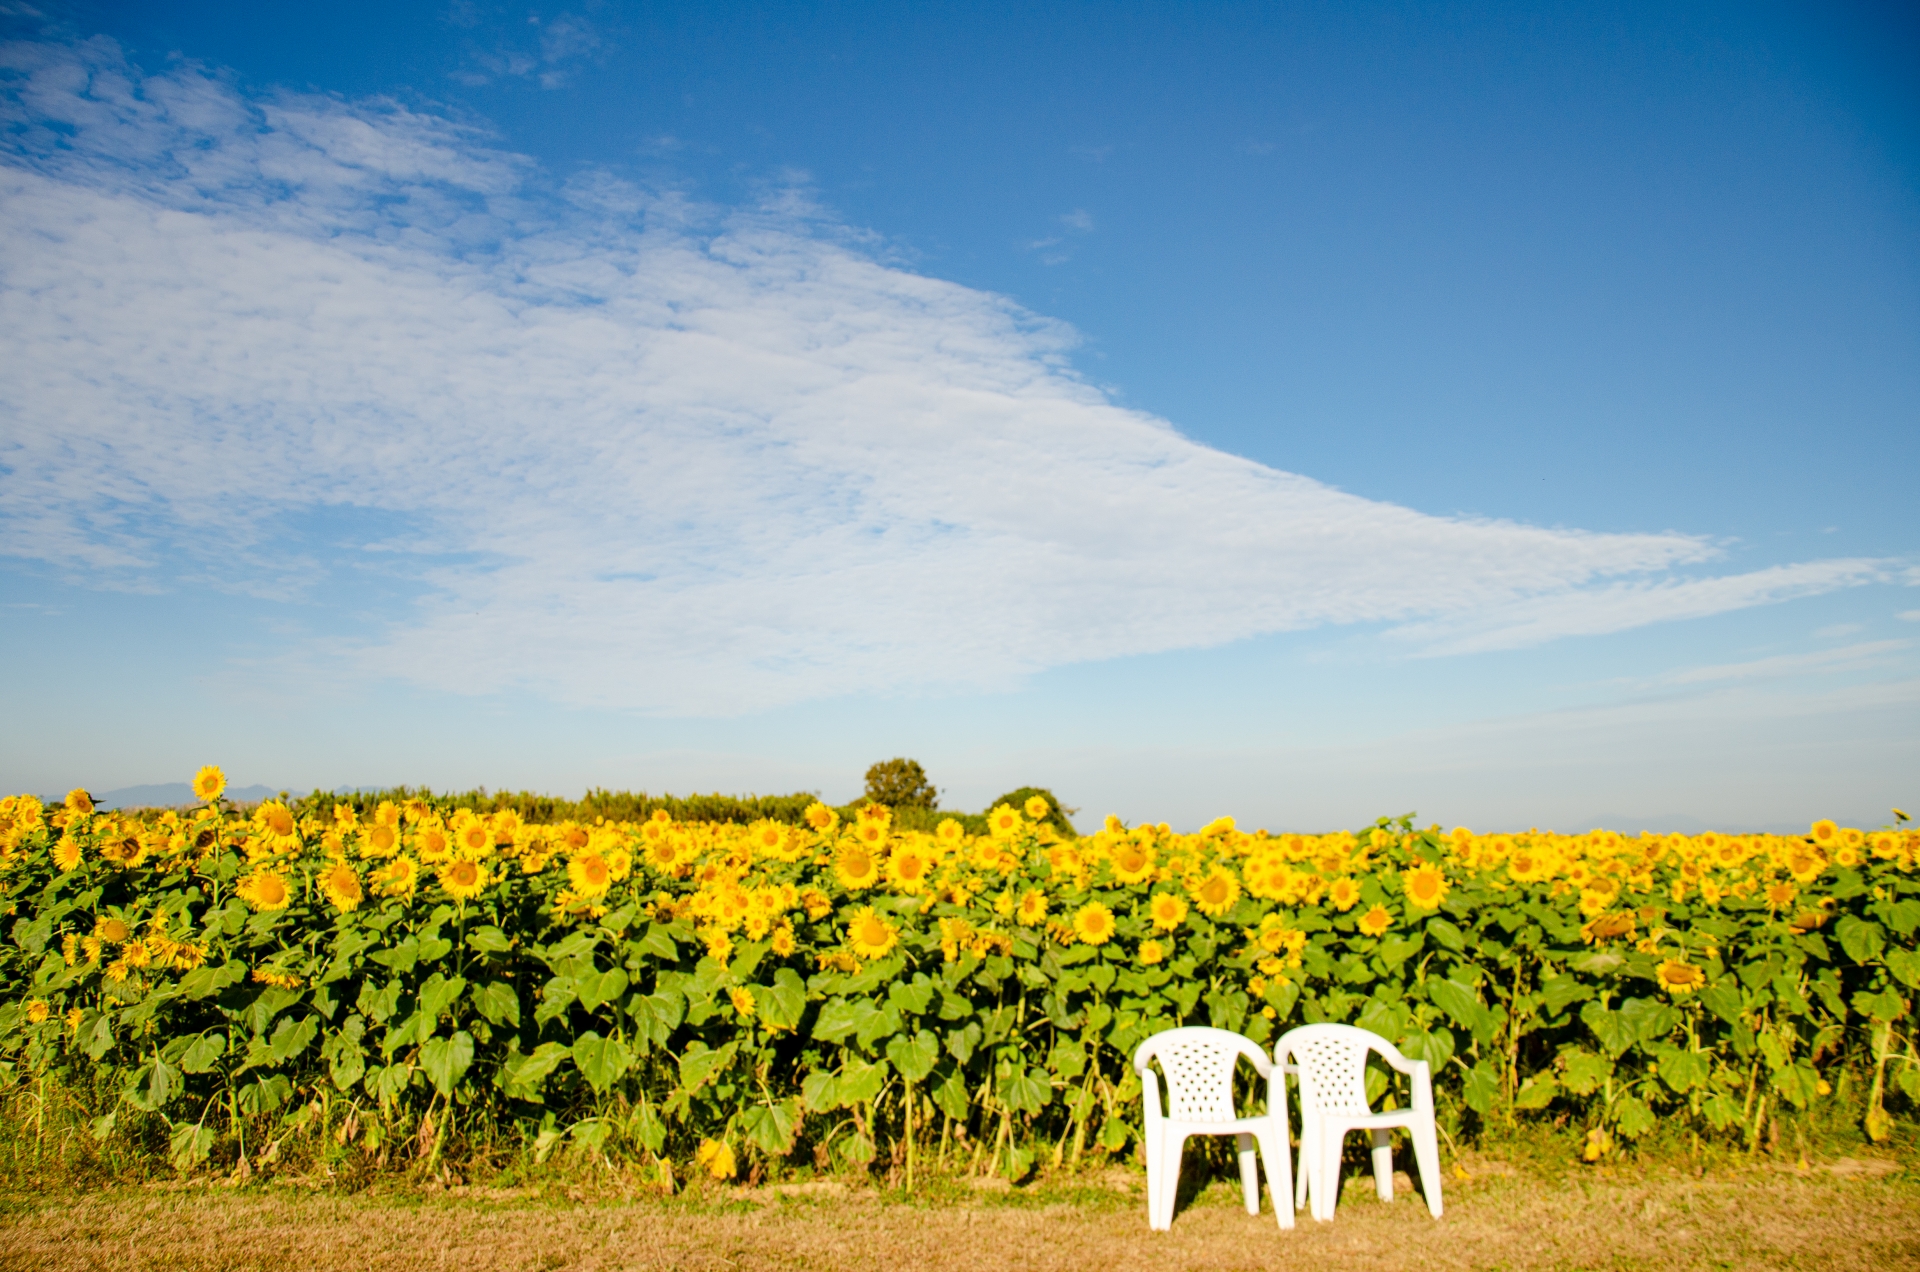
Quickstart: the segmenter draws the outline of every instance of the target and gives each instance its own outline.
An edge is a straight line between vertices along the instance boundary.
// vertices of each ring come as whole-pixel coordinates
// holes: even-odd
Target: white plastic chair
[[[1377,1193],[1382,1200],[1391,1201],[1393,1194],[1391,1127],[1406,1127],[1411,1137],[1427,1206],[1435,1219],[1442,1215],[1441,1185],[1429,1066],[1426,1061],[1409,1061],[1387,1040],[1366,1030],[1337,1023],[1298,1027],[1282,1037],[1274,1047],[1277,1066],[1292,1061],[1301,1086],[1302,1124],[1296,1208],[1311,1195],[1311,1213],[1316,1220],[1332,1220],[1338,1199],[1343,1140],[1351,1130],[1371,1130]],[[1367,1104],[1365,1072],[1369,1050],[1380,1054],[1387,1064],[1411,1078],[1412,1106],[1406,1109],[1374,1113]]]
[[[1274,1064],[1259,1045],[1238,1033],[1206,1027],[1184,1027],[1160,1032],[1139,1044],[1132,1064],[1142,1079],[1150,1228],[1169,1230],[1174,1213],[1180,1163],[1185,1140],[1192,1135],[1236,1135],[1246,1212],[1257,1216],[1260,1206],[1255,1142],[1265,1162],[1280,1229],[1294,1228],[1294,1209],[1284,1066]],[[1266,1116],[1238,1118],[1233,1107],[1232,1078],[1239,1058],[1249,1058],[1260,1076],[1269,1080],[1268,1109]],[[1149,1064],[1157,1057],[1168,1083],[1168,1116],[1163,1116],[1158,1082]]]

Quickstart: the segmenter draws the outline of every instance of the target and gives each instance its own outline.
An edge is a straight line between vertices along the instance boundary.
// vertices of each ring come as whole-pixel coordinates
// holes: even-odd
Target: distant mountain
[[[107,810],[153,807],[173,807],[199,804],[188,782],[175,782],[132,786],[95,794],[94,799],[97,807]],[[244,787],[229,787],[223,796],[230,802],[245,804],[254,803],[274,797],[280,789],[261,785]],[[52,804],[64,799],[64,795],[45,797]]]

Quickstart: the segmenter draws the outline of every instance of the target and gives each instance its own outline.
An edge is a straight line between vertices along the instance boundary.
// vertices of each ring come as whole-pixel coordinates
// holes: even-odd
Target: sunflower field
[[[54,806],[27,795],[0,800],[0,1084],[85,1092],[95,1137],[128,1137],[187,1171],[272,1160],[285,1144],[334,1160],[432,1164],[449,1145],[491,1144],[619,1157],[661,1170],[761,1175],[785,1165],[913,1172],[917,1160],[1008,1174],[1130,1149],[1141,1115],[1129,1054],[1150,1033],[1185,1023],[1213,1024],[1268,1042],[1299,1022],[1355,1022],[1430,1063],[1449,1135],[1544,1117],[1585,1132],[1589,1159],[1617,1152],[1663,1125],[1746,1148],[1822,1107],[1844,1109],[1869,1138],[1886,1139],[1920,1099],[1911,999],[1920,983],[1920,834],[1815,823],[1807,837],[1440,832],[1398,818],[1352,834],[1249,834],[1224,817],[1192,835],[1117,820],[1078,839],[1057,832],[1045,799],[992,809],[983,835],[949,819],[932,831],[902,831],[878,803],[843,814],[816,803],[800,824],[646,821],[536,824],[417,799],[302,814],[282,800],[236,810],[211,766],[195,777],[196,810],[100,812],[81,790]]]

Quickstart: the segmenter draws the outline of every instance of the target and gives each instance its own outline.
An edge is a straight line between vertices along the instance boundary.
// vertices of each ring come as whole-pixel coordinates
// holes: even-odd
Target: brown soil
[[[1249,1218],[1226,1183],[1212,1184],[1183,1210],[1169,1233],[1148,1232],[1137,1181],[1120,1171],[1099,1180],[1000,1192],[950,1186],[935,1200],[904,1201],[831,1183],[755,1189],[699,1189],[683,1197],[573,1201],[551,1189],[343,1195],[285,1184],[239,1189],[194,1185],[12,1198],[0,1204],[0,1268],[300,1272],[446,1268],[469,1272],[515,1269],[874,1269],[986,1270],[1273,1268],[1403,1269],[1504,1268],[1920,1268],[1920,1183],[1891,1163],[1841,1163],[1809,1172],[1753,1171],[1721,1177],[1582,1172],[1547,1179],[1485,1163],[1470,1181],[1451,1181],[1444,1219],[1434,1222],[1417,1196],[1379,1204],[1365,1180],[1353,1181],[1334,1223],[1318,1225],[1303,1213],[1294,1232],[1278,1231],[1271,1209]]]

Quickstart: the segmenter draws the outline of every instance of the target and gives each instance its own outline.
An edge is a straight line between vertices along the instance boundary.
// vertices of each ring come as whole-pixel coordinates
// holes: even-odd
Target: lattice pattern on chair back
[[[1222,1122],[1235,1120],[1232,1091],[1233,1073],[1239,1053],[1237,1048],[1204,1038],[1184,1038],[1158,1046],[1155,1051],[1167,1078],[1170,1109],[1168,1114],[1173,1120],[1196,1122]]]
[[[1364,1114],[1369,1111],[1366,1095],[1365,1068],[1369,1047],[1365,1041],[1345,1033],[1306,1028],[1298,1031],[1307,1036],[1294,1040],[1292,1053],[1300,1070],[1303,1102],[1322,1114]]]

